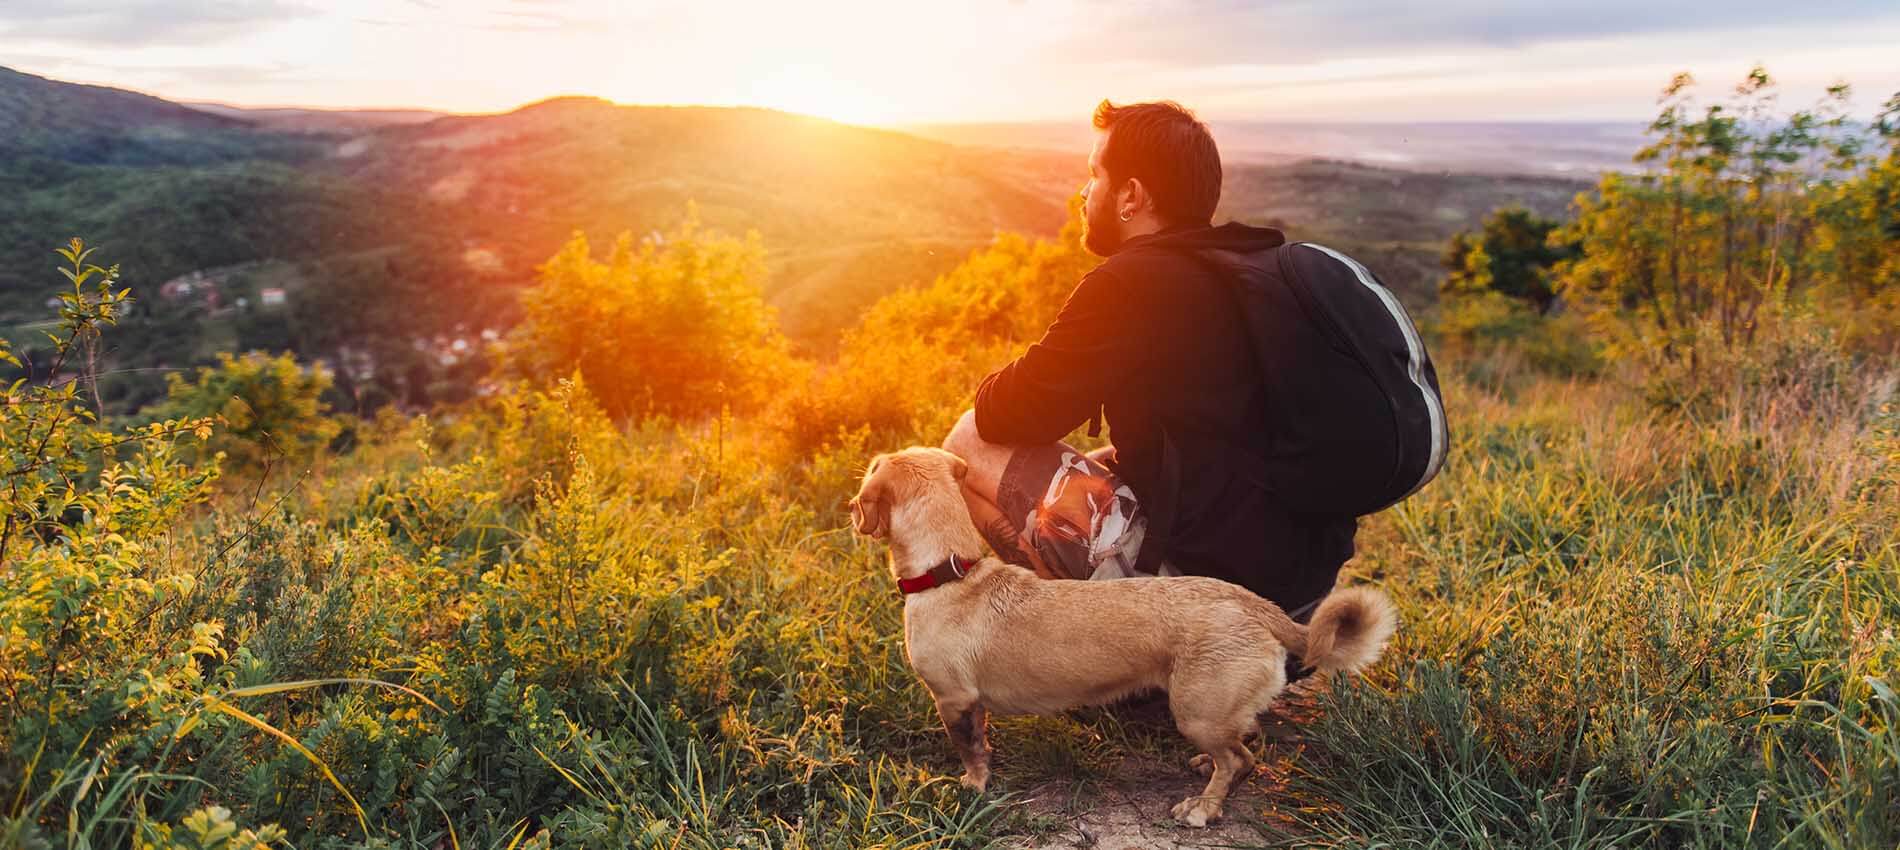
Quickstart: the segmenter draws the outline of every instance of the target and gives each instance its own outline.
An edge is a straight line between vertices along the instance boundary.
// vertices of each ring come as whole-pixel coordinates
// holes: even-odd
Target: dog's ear
[[[850,502],[854,527],[858,533],[877,538],[887,537],[889,533],[890,494],[888,481],[881,468],[884,457],[879,455],[873,462],[858,493]]]
[[[966,478],[968,471],[968,463],[962,458],[954,454],[949,455],[951,471],[954,479],[960,482]]]
[[[881,486],[869,486],[850,502],[855,530],[861,534],[880,539],[888,537],[890,505],[886,488]]]

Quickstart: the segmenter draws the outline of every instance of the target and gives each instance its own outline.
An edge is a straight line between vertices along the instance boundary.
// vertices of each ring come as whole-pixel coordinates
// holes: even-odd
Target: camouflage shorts
[[[997,503],[1008,529],[984,531],[1001,557],[1031,568],[1046,577],[1103,580],[1154,574],[1136,572],[1135,563],[1146,531],[1146,518],[1132,490],[1102,463],[1066,445],[1017,448],[1011,457],[999,483]],[[1161,574],[1175,574],[1164,566]]]

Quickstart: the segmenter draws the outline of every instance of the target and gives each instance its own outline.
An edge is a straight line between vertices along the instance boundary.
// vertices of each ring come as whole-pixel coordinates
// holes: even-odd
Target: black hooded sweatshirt
[[[1016,360],[984,378],[977,391],[974,421],[983,440],[1012,446],[1054,443],[1100,413],[1115,449],[1112,467],[1134,491],[1149,519],[1140,562],[1148,566],[1164,562],[1187,574],[1210,576],[1239,584],[1293,612],[1329,593],[1340,566],[1352,555],[1356,518],[1302,512],[1299,493],[1270,493],[1234,454],[1263,455],[1272,412],[1230,282],[1191,255],[1197,248],[1253,253],[1285,243],[1280,231],[1231,222],[1220,226],[1179,226],[1131,239],[1081,280],[1044,336]]]

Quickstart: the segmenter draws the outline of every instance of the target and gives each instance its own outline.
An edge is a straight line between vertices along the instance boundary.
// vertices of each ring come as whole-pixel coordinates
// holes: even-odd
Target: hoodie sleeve
[[[1011,445],[1030,445],[1056,442],[1098,413],[1111,387],[1129,380],[1141,357],[1140,326],[1126,286],[1102,265],[1083,276],[1051,326],[1022,356],[983,379],[978,388],[975,403],[975,422],[980,436],[987,442]]]

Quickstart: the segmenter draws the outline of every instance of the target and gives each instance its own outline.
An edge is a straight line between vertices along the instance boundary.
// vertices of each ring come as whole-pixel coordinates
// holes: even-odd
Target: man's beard
[[[1083,209],[1085,222],[1083,246],[1087,251],[1101,257],[1109,257],[1121,247],[1122,241],[1118,224],[1111,210],[1104,210],[1098,214],[1091,214],[1086,206]]]

